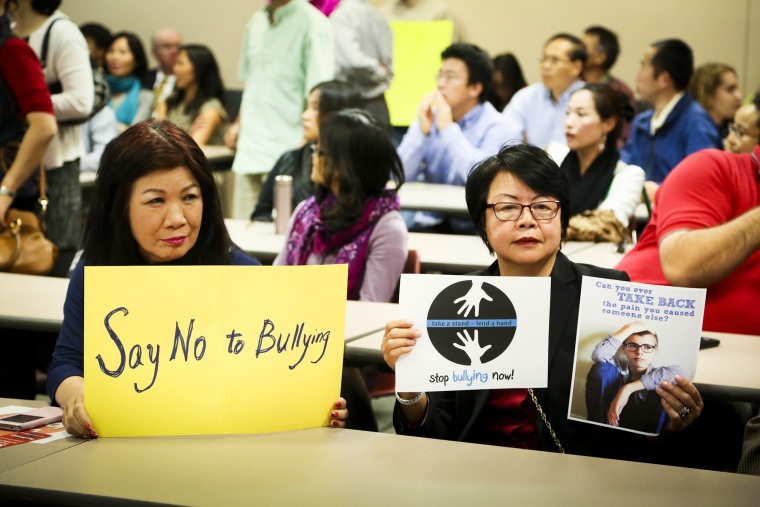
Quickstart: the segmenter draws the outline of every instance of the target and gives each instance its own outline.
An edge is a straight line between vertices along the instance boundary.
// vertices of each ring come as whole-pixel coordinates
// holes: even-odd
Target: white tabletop
[[[569,256],[572,261],[578,263],[584,263],[606,268],[614,268],[620,261],[625,254],[617,252],[617,243],[590,243],[587,247],[573,251]],[[629,244],[626,248],[626,253],[633,247]]]
[[[35,443],[29,442],[0,449],[0,472],[8,470],[39,459],[43,457],[60,451],[66,448],[83,443],[83,439],[69,437],[43,443]],[[11,406],[9,405],[36,408],[50,405],[44,401],[29,400],[21,400],[0,398],[0,407]],[[0,492],[0,498],[2,497],[1,490]]]
[[[425,233],[409,233],[408,248],[418,251],[423,272],[440,272],[446,274],[464,274],[487,267],[496,259],[489,252],[479,236]],[[253,222],[243,219],[225,219],[225,223],[233,242],[246,252],[265,263],[271,263],[280,252],[285,242],[285,236],[276,234],[274,224],[267,222]],[[567,256],[595,246],[590,242],[567,242],[561,249]]]
[[[699,351],[696,374],[693,380],[703,396],[713,399],[760,402],[760,368],[756,367],[760,353],[760,336],[734,334],[703,331],[704,336],[717,338],[721,341],[720,346]],[[380,347],[383,339],[384,328],[352,341],[346,345],[346,357],[353,361],[360,361],[370,363],[384,363]],[[402,318],[405,316],[398,311],[398,317]]]
[[[63,317],[63,305],[68,284],[68,279],[40,276],[15,274],[0,272],[0,326],[24,329],[55,332],[59,330]]]
[[[63,306],[68,285],[68,279],[30,275],[22,275],[0,272],[0,310],[0,326],[34,330],[41,330],[55,332],[59,331],[63,318]],[[346,340],[356,339],[383,328],[388,320],[392,320],[396,316],[397,304],[357,301],[347,301],[345,336]]]
[[[200,147],[214,169],[229,169],[236,152],[223,145],[206,145]],[[89,188],[93,186],[97,175],[97,171],[81,171],[79,175],[80,185],[84,188]]]
[[[354,505],[371,506],[418,505],[453,506],[478,505],[608,505],[611,499],[619,506],[663,505],[711,506],[728,504],[734,506],[757,505],[760,478],[742,475],[498,447],[358,431],[322,428],[262,435],[166,438],[103,438],[87,442],[0,473],[0,495],[56,503],[116,504],[115,499],[183,505]]]
[[[437,212],[446,214],[461,215],[469,215],[465,198],[465,188],[461,186],[418,182],[408,182],[403,184],[398,192],[401,209],[408,210]]]

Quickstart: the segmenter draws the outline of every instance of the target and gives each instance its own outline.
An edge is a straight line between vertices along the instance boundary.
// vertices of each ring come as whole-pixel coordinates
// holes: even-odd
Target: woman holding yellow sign
[[[64,318],[48,374],[48,393],[64,410],[63,421],[67,431],[73,436],[98,437],[85,408],[84,398],[84,266],[127,266],[169,264],[178,265],[259,265],[257,261],[247,256],[233,244],[225,227],[219,198],[211,169],[203,152],[191,137],[171,122],[159,120],[147,120],[131,127],[109,144],[103,154],[94,189],[84,237],[84,254],[73,270],[64,306]],[[343,426],[347,415],[344,400],[339,399],[331,413],[331,426]]]

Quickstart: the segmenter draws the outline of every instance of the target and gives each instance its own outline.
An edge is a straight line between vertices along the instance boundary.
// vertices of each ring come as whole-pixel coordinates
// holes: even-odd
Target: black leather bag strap
[[[66,18],[56,18],[49,24],[45,32],[41,49],[40,60],[43,71],[46,67],[46,62],[48,53],[48,49],[50,33],[52,26],[58,21],[62,19],[68,19]]]

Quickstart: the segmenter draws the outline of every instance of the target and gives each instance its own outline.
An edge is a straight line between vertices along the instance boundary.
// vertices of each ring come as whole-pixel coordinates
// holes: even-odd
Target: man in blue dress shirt
[[[566,144],[564,125],[565,117],[570,95],[584,84],[581,78],[587,57],[586,48],[582,40],[570,34],[560,33],[550,38],[545,44],[541,60],[541,82],[529,86],[517,92],[503,112],[508,130],[507,135],[509,140],[525,141],[545,149],[553,141]]]
[[[442,63],[437,78],[437,89],[422,99],[416,119],[409,128],[397,151],[403,163],[407,181],[417,181],[464,186],[471,167],[477,162],[496,153],[507,138],[503,118],[486,99],[492,85],[493,66],[487,53],[473,44],[456,43],[445,49],[441,55]],[[448,217],[434,213],[412,212],[406,214],[407,226],[414,231],[457,233],[473,233],[474,229],[470,218]]]

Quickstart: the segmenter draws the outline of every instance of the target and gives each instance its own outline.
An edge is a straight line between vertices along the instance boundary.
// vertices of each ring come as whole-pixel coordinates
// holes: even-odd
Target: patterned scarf
[[[141,87],[140,81],[136,76],[132,75],[122,78],[111,75],[106,76],[112,96],[116,94],[125,92],[126,96],[115,111],[116,117],[119,122],[126,125],[131,125],[139,105],[139,95]],[[113,109],[113,97],[108,103]]]
[[[322,203],[318,203],[315,196],[309,197],[293,219],[292,229],[287,241],[286,264],[291,265],[305,265],[309,256],[337,252],[335,264],[348,264],[348,277],[347,298],[357,301],[368,253],[367,248],[369,239],[378,220],[388,212],[399,209],[399,201],[397,195],[373,197],[367,200],[362,214],[357,223],[347,229],[339,231],[327,230],[322,220],[322,213],[333,205],[335,200],[331,194]]]

